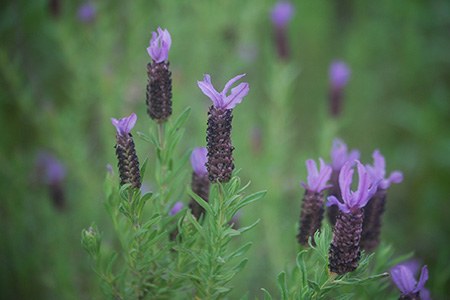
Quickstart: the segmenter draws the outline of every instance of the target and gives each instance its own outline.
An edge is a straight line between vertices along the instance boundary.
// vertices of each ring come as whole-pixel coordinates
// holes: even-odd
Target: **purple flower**
[[[392,279],[395,284],[399,289],[403,295],[412,295],[420,293],[421,299],[430,299],[429,292],[423,287],[428,279],[428,270],[426,265],[422,267],[419,282],[417,282],[413,275],[418,271],[416,266],[409,263],[402,263],[404,264],[399,264],[390,269],[390,274]]]
[[[274,6],[271,12],[271,18],[274,25],[279,28],[285,27],[289,22],[292,18],[294,13],[294,8],[292,4],[288,1],[278,1]]]
[[[157,32],[152,32],[152,37],[150,41],[150,45],[147,49],[147,51],[150,56],[156,63],[160,63],[168,60],[168,53],[170,49],[171,45],[171,37],[167,29],[162,29],[158,26]]]
[[[348,149],[346,144],[341,140],[336,138],[333,142],[331,153],[331,165],[334,171],[339,171],[347,161],[351,161],[358,160],[360,156],[360,154],[358,150],[353,150],[349,153],[348,154]]]
[[[349,68],[345,62],[341,61],[333,61],[330,66],[329,71],[330,85],[331,83],[332,88],[337,89],[341,89],[346,86],[350,77],[351,73],[350,69]]]
[[[339,185],[341,190],[343,203],[342,203],[334,196],[329,196],[328,199],[327,206],[337,205],[342,212],[349,213],[353,210],[364,207],[377,190],[378,182],[373,182],[366,169],[358,160],[354,161],[349,161],[345,163],[340,172],[339,179]],[[358,187],[356,191],[351,191],[352,180],[353,176],[353,167],[356,161],[359,178]]]
[[[43,172],[43,178],[46,184],[50,184],[49,185],[61,183],[64,179],[66,175],[66,169],[60,161],[56,157],[49,153],[45,152],[39,153],[36,161],[37,167],[39,171]]]
[[[130,116],[120,119],[111,118],[112,124],[116,127],[117,133],[119,136],[123,137],[127,137],[129,134],[132,128],[134,127],[137,120],[137,117],[135,113],[132,113]]]
[[[78,19],[82,22],[87,23],[91,22],[95,19],[96,15],[96,9],[91,2],[87,2],[85,3],[79,7],[77,14]]]
[[[310,159],[306,161],[306,165],[308,174],[307,179],[307,184],[301,183],[304,188],[311,191],[319,193],[328,188],[332,186],[327,184],[331,175],[332,170],[330,166],[326,165],[324,161],[320,157],[320,170],[318,170],[315,160]]]
[[[225,109],[233,109],[236,105],[240,103],[244,97],[248,94],[249,88],[249,84],[245,82],[240,84],[235,87],[231,89],[230,95],[226,95],[233,84],[247,74],[238,75],[233,78],[227,82],[223,90],[219,93],[214,87],[211,82],[210,74],[205,74],[203,81],[197,81],[198,85],[202,92],[211,99],[213,103],[216,108]]]
[[[192,167],[194,171],[197,175],[202,176],[207,175],[208,173],[206,166],[207,160],[207,149],[204,147],[199,147],[193,149],[190,159]]]
[[[175,215],[180,212],[183,208],[184,204],[180,201],[179,201],[175,203],[169,212],[170,217],[171,216]]]
[[[379,150],[375,150],[372,156],[374,161],[373,165],[366,165],[367,170],[374,180],[379,180],[380,182],[379,187],[382,189],[387,189],[393,183],[399,183],[403,180],[403,176],[402,172],[398,171],[394,171],[390,174],[388,178],[385,178],[386,173],[385,168],[385,158],[381,154]]]

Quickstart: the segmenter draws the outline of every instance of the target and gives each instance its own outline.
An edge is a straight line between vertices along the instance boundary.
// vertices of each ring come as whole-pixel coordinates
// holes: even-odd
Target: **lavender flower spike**
[[[401,291],[401,295],[399,299],[407,299],[411,300],[415,299],[420,300],[430,299],[429,292],[423,287],[428,279],[428,270],[426,265],[422,267],[419,282],[418,283],[414,277],[414,270],[412,270],[408,264],[399,264],[390,269],[390,274],[392,279],[395,284],[399,289]]]
[[[247,74],[238,75],[233,78],[227,82],[224,88],[220,93],[216,90],[212,84],[210,75],[205,73],[203,81],[197,81],[198,85],[202,92],[211,99],[215,107],[219,109],[232,109],[243,100],[243,99],[248,93],[249,89],[249,85],[245,82],[240,84],[231,90],[230,95],[226,96],[231,86],[237,81]]]
[[[130,132],[136,123],[137,117],[133,112],[130,116],[120,119],[111,118],[111,120],[117,131],[116,138],[116,155],[118,159],[119,174],[121,179],[121,186],[128,183],[135,188],[140,188],[141,184],[139,162],[136,154],[134,142]]]
[[[237,104],[241,102],[248,93],[249,87],[248,83],[242,83],[231,89],[230,95],[226,95],[233,84],[244,76],[245,74],[238,75],[227,82],[223,90],[219,93],[212,85],[210,75],[206,74],[203,81],[198,81],[198,85],[202,92],[212,100],[213,104],[210,108],[208,114],[207,142],[208,156],[207,168],[210,182],[228,182],[231,178],[234,167],[232,152],[234,148],[231,142],[231,134],[232,110]]]
[[[326,165],[322,159],[320,159],[320,170],[318,170],[315,160],[307,160],[306,165],[308,173],[307,180],[307,184],[303,183],[302,184],[306,191],[303,200],[301,209],[299,233],[298,233],[297,238],[300,244],[307,246],[308,244],[308,239],[314,237],[314,233],[321,228],[321,222],[323,218],[324,209],[323,206],[324,198],[323,191],[331,186],[326,184],[330,178],[330,176],[332,171],[330,166]],[[313,239],[311,243],[315,243]]]
[[[367,170],[372,177],[376,180],[380,180],[379,188],[384,190],[388,189],[391,183],[399,183],[403,180],[403,176],[402,172],[398,171],[394,171],[390,174],[388,178],[385,178],[386,171],[385,170],[385,158],[381,154],[379,150],[375,150],[373,153],[373,158],[374,162],[373,166],[371,165],[366,165]]]
[[[147,64],[147,69],[148,81],[146,89],[146,96],[147,112],[150,117],[158,123],[163,123],[172,115],[172,86],[171,73],[169,69],[168,54],[171,44],[171,38],[169,32],[165,29],[157,28],[158,33],[152,32],[152,38],[150,42],[150,46],[146,49],[152,59],[152,62]]]
[[[350,77],[351,72],[348,66],[342,61],[334,61],[331,65],[329,71],[330,84],[329,99],[329,103],[330,113],[332,117],[338,117],[342,111],[342,107],[344,95],[344,89],[347,84]]]
[[[209,190],[210,184],[208,176],[208,171],[206,166],[207,160],[207,149],[203,147],[194,148],[191,155],[191,162],[193,170],[191,184],[192,191],[199,196],[205,201],[208,202],[209,194]],[[189,206],[193,215],[198,219],[200,219],[201,215],[204,214],[204,209],[192,198],[190,201]]]
[[[341,169],[345,162],[354,160],[359,159],[360,154],[358,150],[353,150],[349,152],[346,144],[340,139],[335,139],[332,146],[331,153],[331,165],[333,170],[331,176],[331,181],[332,187],[329,192],[329,196],[334,196],[340,201],[342,201],[341,191],[339,187],[339,176]],[[328,217],[331,224],[334,225],[336,221],[336,217],[339,209],[335,206],[330,206],[327,210]]]
[[[167,29],[162,29],[158,26],[157,33],[152,31],[152,36],[149,47],[147,49],[148,53],[154,62],[159,63],[163,62],[168,60],[168,53],[170,49],[171,45],[171,37]]]
[[[332,170],[330,166],[326,165],[322,158],[320,158],[320,172],[317,168],[316,162],[310,159],[306,161],[306,165],[308,173],[307,180],[307,184],[301,183],[304,188],[313,192],[319,193],[328,188],[332,186],[326,184],[330,178]]]
[[[349,213],[364,207],[372,196],[375,194],[378,186],[378,182],[373,182],[370,177],[365,167],[358,161],[349,161],[350,162],[345,163],[340,173],[339,180],[340,189],[341,189],[343,204],[334,196],[329,196],[328,199],[327,206],[337,205],[341,211],[348,214]],[[356,162],[359,176],[359,181],[357,191],[351,191],[351,187],[353,174],[353,164]]]
[[[344,164],[339,176],[339,182],[342,194],[343,204],[334,196],[329,196],[327,206],[333,205],[337,205],[339,209],[333,233],[333,237],[329,251],[329,270],[340,275],[353,271],[358,267],[360,256],[360,243],[364,213],[363,208],[376,191],[378,183],[372,181],[364,166],[358,161],[350,161]],[[356,162],[359,176],[358,187],[356,191],[351,191],[352,180],[353,176],[353,167]]]
[[[385,205],[387,196],[387,189],[391,183],[399,183],[402,181],[403,177],[401,172],[397,171],[392,172],[389,178],[385,179],[385,159],[377,149],[373,152],[374,166],[366,165],[366,169],[374,181],[379,181],[378,189],[374,196],[369,201],[364,209],[364,215],[363,230],[361,240],[361,248],[367,251],[372,251],[378,246],[382,222],[382,216],[385,209]]]

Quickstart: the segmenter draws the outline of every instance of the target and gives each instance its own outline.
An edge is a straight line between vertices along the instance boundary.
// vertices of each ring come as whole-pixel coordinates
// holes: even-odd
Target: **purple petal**
[[[413,276],[412,272],[405,266],[401,264],[400,264],[393,267],[390,272],[393,281],[399,289],[400,290],[402,294],[406,294],[411,293],[414,289],[417,283]]]
[[[346,202],[351,201],[352,195],[350,191],[353,175],[353,166],[355,162],[353,161],[349,161],[344,164],[344,165],[341,170],[339,176],[339,184],[341,191],[342,197],[345,203]]]
[[[329,71],[330,83],[333,88],[340,89],[346,86],[350,77],[351,73],[350,69],[349,68],[345,62],[341,61],[333,61],[330,67]]]
[[[169,215],[172,216],[176,214],[181,211],[184,205],[182,202],[178,201],[179,202],[176,202],[169,212]]]
[[[424,288],[420,290],[420,296],[421,300],[431,300],[431,295],[429,290],[425,288]]]
[[[248,83],[241,83],[236,87],[232,89],[231,90],[231,94],[226,99],[225,109],[232,109],[243,100],[243,98],[247,95],[249,91],[249,87]]]
[[[171,37],[167,29],[162,29],[158,26],[157,33],[152,31],[152,37],[150,41],[150,45],[147,49],[147,51],[150,56],[156,63],[160,63],[168,59],[168,53],[170,49],[171,43]]]
[[[415,293],[422,290],[423,289],[425,284],[428,279],[428,270],[426,264],[424,267],[423,265],[421,272],[419,280],[416,287],[413,291]]]
[[[339,201],[335,196],[329,196],[328,198],[327,196],[327,201],[326,206],[328,207],[333,205],[337,205],[340,210],[345,213],[349,213],[350,211],[348,207],[344,204]]]
[[[135,126],[137,119],[137,115],[133,112],[130,116],[120,119],[111,118],[112,123],[116,128],[117,134],[121,136],[125,137],[130,133],[131,129]]]
[[[204,176],[204,175],[208,174],[207,167],[206,169],[207,155],[207,149],[204,147],[198,147],[193,150],[190,158],[192,167],[195,173],[200,176]]]
[[[276,3],[271,12],[271,18],[274,25],[280,28],[285,27],[292,18],[294,13],[294,8],[292,4],[290,2],[286,1],[280,1]]]
[[[247,74],[240,74],[231,79],[226,83],[224,88],[221,93],[222,96],[225,97],[232,85],[246,75]]]
[[[390,175],[388,179],[384,180],[380,183],[380,188],[385,189],[389,188],[389,187],[392,183],[396,183],[397,184],[403,181],[403,176],[402,172],[398,171],[393,171]]]
[[[368,202],[369,198],[369,188],[371,184],[368,173],[367,172],[364,166],[358,161],[356,161],[357,165],[359,181],[357,190],[354,194],[354,198],[351,207],[357,206],[360,208],[364,207],[367,202]]]
[[[332,148],[331,151],[331,159],[332,163],[331,163],[333,170],[338,171],[340,171],[343,166],[347,161],[351,161],[359,159],[360,154],[358,150],[353,150],[349,153],[348,154],[348,149],[346,144],[340,139],[336,138],[333,142]]]
[[[208,96],[212,101],[215,107],[221,107],[222,105],[222,98],[220,94],[216,91],[211,82],[210,75],[205,73],[203,81],[197,81],[198,86],[206,96]]]

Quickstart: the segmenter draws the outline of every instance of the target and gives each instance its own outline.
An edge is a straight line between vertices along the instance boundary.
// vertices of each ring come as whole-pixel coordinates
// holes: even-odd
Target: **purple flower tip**
[[[156,32],[152,32],[152,36],[149,47],[148,46],[147,51],[150,56],[155,63],[160,63],[168,60],[168,53],[170,49],[171,45],[171,37],[167,29],[162,30],[159,26]]]
[[[317,166],[315,161],[310,159],[306,161],[306,165],[308,174],[307,179],[307,184],[303,183],[302,184],[303,187],[308,190],[319,193],[328,188],[332,186],[326,184],[330,178],[332,170],[330,166],[326,165],[322,158],[320,158],[320,170],[318,170]]]
[[[88,2],[83,4],[79,7],[77,14],[78,19],[82,22],[86,23],[90,23],[91,22],[95,19],[96,15],[96,9],[93,5],[92,3]]]
[[[208,174],[207,167],[206,169],[207,157],[207,149],[204,147],[199,147],[193,149],[190,159],[192,167],[195,173],[200,176],[204,176],[204,175]]]
[[[331,86],[336,89],[340,89],[346,86],[350,77],[351,73],[350,69],[346,63],[342,61],[333,61],[330,66],[329,70],[329,74],[330,82]]]
[[[341,139],[335,139],[333,142],[331,153],[331,165],[334,171],[339,171],[347,161],[351,161],[358,160],[360,156],[360,154],[358,150],[352,150],[349,154],[347,146]]]
[[[377,190],[379,181],[373,181],[366,169],[358,160],[353,160],[345,163],[340,172],[339,177],[339,185],[341,190],[343,202],[342,204],[335,196],[328,197],[327,206],[338,205],[339,209],[345,213],[350,213],[352,210],[364,207]],[[356,191],[351,191],[351,188],[355,163],[356,163],[358,172],[359,179],[358,186]]]
[[[292,18],[294,14],[294,6],[288,1],[278,1],[274,6],[271,12],[271,18],[274,25],[279,28],[282,28],[286,26]]]
[[[385,178],[386,173],[385,170],[385,158],[381,154],[379,150],[375,150],[372,156],[374,161],[373,165],[366,165],[367,170],[374,180],[380,180],[379,188],[383,189],[387,189],[393,183],[398,183],[402,182],[403,178],[402,172],[398,171],[393,171],[388,178]]]
[[[212,84],[210,75],[205,73],[203,81],[197,81],[198,85],[202,92],[211,99],[213,103],[216,108],[228,109],[232,109],[243,100],[244,97],[248,94],[249,90],[249,84],[245,82],[240,84],[235,87],[231,89],[230,95],[227,96],[228,91],[234,83],[246,75],[246,74],[237,75],[233,78],[227,82],[224,88],[219,94]]]
[[[42,152],[38,154],[36,161],[37,168],[43,173],[43,177],[46,184],[55,184],[60,182],[65,179],[66,173],[66,169],[64,166],[56,157],[49,153],[45,152]]]
[[[390,269],[390,274],[392,279],[395,284],[399,289],[403,295],[413,294],[419,292],[425,291],[425,294],[427,294],[424,286],[428,278],[428,270],[426,265],[422,267],[419,281],[418,283],[414,277],[415,270],[410,265],[406,263],[404,264],[399,264]]]
[[[130,116],[120,119],[111,118],[112,123],[115,127],[118,135],[123,137],[127,137],[133,127],[134,127],[137,120],[137,117],[135,113],[132,113]]]
[[[184,204],[180,201],[179,201],[175,203],[169,212],[169,215],[172,216],[176,214],[182,210],[184,206]]]

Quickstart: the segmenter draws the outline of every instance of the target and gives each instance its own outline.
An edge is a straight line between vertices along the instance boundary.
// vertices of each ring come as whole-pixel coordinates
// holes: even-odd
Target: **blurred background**
[[[15,0],[1,3],[0,23],[0,298],[5,299],[102,299],[98,280],[80,243],[80,231],[95,221],[103,233],[105,242],[112,237],[112,227],[103,205],[103,182],[108,162],[117,173],[114,153],[115,131],[109,120],[137,112],[138,121],[135,131],[147,132],[152,123],[145,108],[146,65],[150,60],[146,50],[152,32],[159,26],[168,29],[173,39],[169,57],[172,74],[174,115],[178,115],[189,105],[192,109],[180,151],[205,145],[206,115],[210,100],[203,95],[195,83],[206,73],[211,74],[214,85],[220,91],[228,79],[244,72],[251,92],[234,111],[233,132],[236,165],[244,181],[252,180],[251,191],[268,189],[267,197],[241,212],[240,224],[247,225],[260,218],[259,225],[235,242],[253,241],[247,268],[235,279],[233,299],[248,292],[251,297],[262,297],[260,287],[275,291],[276,273],[293,265],[299,247],[295,238],[303,193],[300,183],[306,179],[305,159],[323,157],[328,163],[332,139],[339,136],[352,148],[361,150],[363,163],[371,163],[373,149],[380,149],[387,161],[387,171],[402,170],[405,181],[390,188],[382,235],[383,241],[394,246],[398,255],[414,251],[414,256],[429,267],[430,277],[427,285],[435,299],[443,299],[450,294],[450,99],[450,2],[445,0],[415,1],[400,0],[358,1],[291,1],[295,10],[291,21],[283,28],[288,52],[281,57],[277,50],[276,35],[281,30],[275,28],[269,15],[276,1],[261,0],[181,1],[115,1]],[[329,110],[330,82],[328,72],[331,61],[341,59],[351,68],[351,76],[345,88],[341,115],[331,118]],[[150,145],[136,136],[139,159],[150,158],[146,173],[151,173],[155,157]],[[151,188],[153,180],[149,174],[146,184]]]

